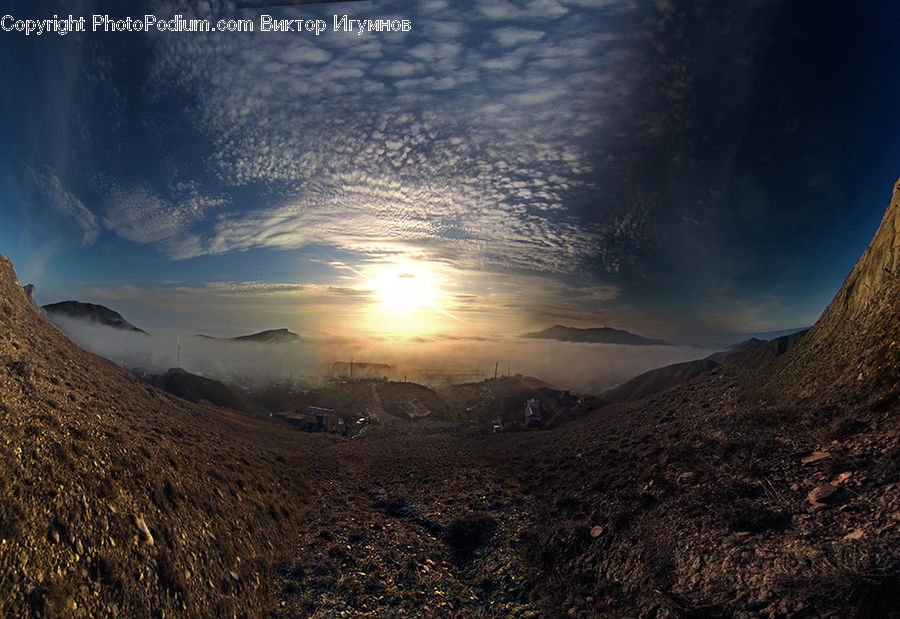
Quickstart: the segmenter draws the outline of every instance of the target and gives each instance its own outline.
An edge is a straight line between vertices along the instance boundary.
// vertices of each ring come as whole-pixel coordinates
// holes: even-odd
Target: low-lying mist
[[[313,385],[332,373],[334,361],[391,364],[388,378],[430,384],[475,381],[494,376],[495,369],[500,375],[519,374],[537,377],[559,388],[582,393],[598,393],[645,371],[669,364],[706,357],[714,350],[689,346],[637,346],[579,343],[509,337],[475,338],[420,338],[401,340],[305,338],[301,341],[270,344],[209,339],[182,332],[155,332],[148,335],[123,331],[77,319],[54,317],[53,322],[77,344],[128,369],[157,373],[178,365],[188,372],[237,384],[288,379],[301,380]]]

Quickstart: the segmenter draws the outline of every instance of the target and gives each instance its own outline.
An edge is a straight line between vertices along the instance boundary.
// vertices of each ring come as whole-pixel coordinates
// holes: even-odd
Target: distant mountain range
[[[57,317],[63,317],[84,320],[117,329],[142,333],[146,334],[147,332],[133,325],[124,319],[121,314],[104,306],[71,300],[45,305],[41,307],[51,320]]]
[[[551,339],[568,342],[603,343],[629,345],[672,345],[671,343],[663,340],[646,338],[626,331],[607,327],[582,329],[558,325],[537,332],[525,334],[521,337],[537,339]]]
[[[229,338],[217,338],[210,336],[200,334],[195,337],[214,340],[234,342],[279,343],[295,342],[302,340],[301,336],[292,332],[285,328],[280,329],[266,330],[253,334]]]

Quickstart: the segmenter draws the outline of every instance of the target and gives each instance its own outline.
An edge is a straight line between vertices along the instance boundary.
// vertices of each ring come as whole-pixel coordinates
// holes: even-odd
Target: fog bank
[[[177,366],[193,373],[233,383],[257,382],[286,379],[302,380],[314,384],[331,373],[334,361],[390,364],[387,378],[431,384],[480,380],[494,375],[495,367],[500,375],[511,373],[537,377],[559,388],[584,393],[597,393],[648,370],[674,363],[706,357],[715,350],[690,346],[637,346],[578,343],[510,337],[478,338],[415,338],[400,340],[307,338],[296,342],[269,344],[208,339],[181,332],[155,332],[148,335],[123,331],[76,319],[55,316],[54,321],[77,344],[126,368],[158,373]]]

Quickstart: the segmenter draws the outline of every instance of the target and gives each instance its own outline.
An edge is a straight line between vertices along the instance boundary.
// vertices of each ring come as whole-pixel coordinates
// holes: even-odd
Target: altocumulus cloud
[[[598,156],[595,145],[583,138],[602,126],[598,105],[616,105],[617,93],[599,94],[595,86],[602,63],[595,58],[603,42],[566,3],[545,0],[515,4],[474,3],[465,7],[434,1],[379,7],[383,14],[408,17],[415,25],[411,33],[351,34],[330,32],[309,43],[255,33],[233,38],[208,34],[160,39],[151,69],[155,90],[193,93],[184,109],[212,143],[207,167],[227,193],[239,194],[249,187],[269,187],[259,201],[235,200],[201,221],[208,208],[195,211],[147,200],[117,199],[115,215],[109,210],[104,223],[125,238],[156,244],[175,259],[261,247],[292,249],[315,242],[361,253],[395,251],[399,245],[463,268],[474,263],[538,271],[567,272],[588,266],[600,272],[617,270],[617,263],[604,264],[603,241],[630,205],[616,205],[607,218],[585,218],[567,207],[573,196],[599,190],[592,176]],[[154,216],[169,211],[168,224]]]

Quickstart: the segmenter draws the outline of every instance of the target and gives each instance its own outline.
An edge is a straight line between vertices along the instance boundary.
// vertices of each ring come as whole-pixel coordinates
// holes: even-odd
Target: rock
[[[677,480],[676,478],[676,483],[681,484],[688,484],[695,480],[695,473],[691,471],[685,471],[678,475]]]
[[[831,458],[830,452],[820,451],[816,451],[808,456],[804,457],[800,462],[805,465],[811,464],[827,459]]]
[[[591,528],[590,532],[591,538],[596,538],[602,535],[606,529],[606,525],[598,525]]]
[[[154,540],[142,516],[139,515],[134,517],[135,524],[140,534],[142,540],[149,545],[153,545]]]
[[[857,528],[843,537],[844,540],[858,540],[864,537],[864,533],[863,529]]]
[[[830,482],[832,486],[837,486],[844,482],[852,476],[852,472],[844,472],[840,474],[834,479]]]
[[[816,488],[809,492],[808,497],[809,502],[816,508],[823,507],[826,501],[837,491],[837,487],[830,484],[825,484],[816,487]]]

